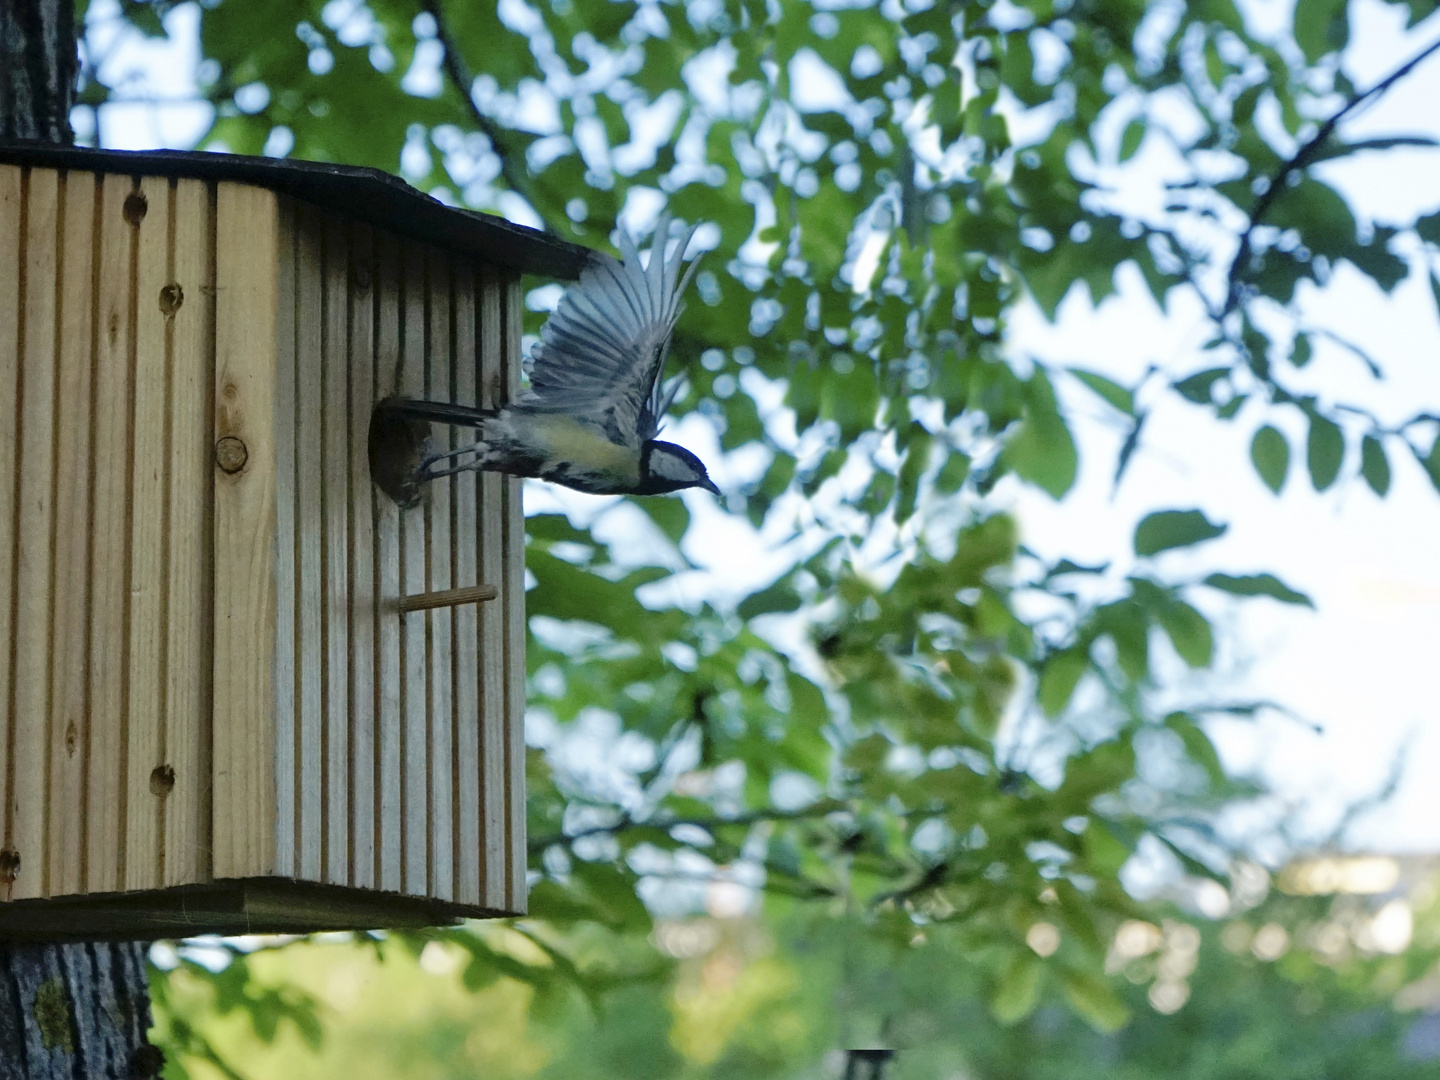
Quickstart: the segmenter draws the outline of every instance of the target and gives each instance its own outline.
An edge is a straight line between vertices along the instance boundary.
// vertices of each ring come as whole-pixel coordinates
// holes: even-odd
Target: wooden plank
[[[336,885],[349,882],[349,790],[350,778],[349,737],[349,540],[348,536],[350,463],[349,386],[349,245],[346,225],[335,218],[324,220],[323,341],[323,406],[318,416],[322,430],[323,549],[324,591],[322,617],[325,645],[323,759],[325,837],[323,880]]]
[[[215,877],[219,878],[274,873],[275,789],[272,673],[275,619],[275,463],[273,436],[277,352],[276,313],[278,266],[277,197],[270,191],[222,182],[217,191],[216,290],[216,438],[240,438],[248,451],[244,468],[232,475],[216,470],[214,528],[215,606],[214,717],[215,739],[214,799]]]
[[[54,170],[33,169],[29,173],[23,262],[21,366],[17,399],[20,413],[18,436],[19,446],[13,649],[14,656],[12,793],[7,845],[19,854],[20,868],[11,896],[20,899],[45,895],[46,778],[50,680],[52,552],[56,335],[58,176]]]
[[[167,682],[165,696],[164,743],[171,787],[164,799],[163,885],[205,882],[210,878],[210,823],[207,809],[210,787],[210,659],[213,618],[210,606],[210,514],[213,438],[210,427],[215,345],[213,259],[214,225],[209,187],[202,181],[181,179],[172,191],[173,252],[169,300],[171,355],[169,406],[170,482],[168,496]]]
[[[17,486],[17,387],[20,349],[19,300],[24,272],[21,245],[23,177],[20,167],[0,166],[0,477],[5,485],[2,497],[9,509],[0,513],[0,642],[12,641],[13,567]],[[11,707],[12,657],[9,647],[0,647],[0,808],[10,805],[13,768],[12,739],[14,711]],[[10,900],[13,890],[13,877],[0,874],[0,900]],[[4,821],[5,813],[0,809],[0,844],[8,848],[10,840]]]
[[[374,406],[375,322],[375,267],[374,234],[369,227],[355,226],[351,234],[349,341],[350,403],[350,523],[351,615],[349,633],[351,656],[351,718],[350,884],[363,888],[376,887],[376,812],[378,803],[376,781],[376,580],[374,559],[376,495],[368,476],[368,423]]]
[[[405,619],[401,629],[404,721],[402,730],[404,847],[402,892],[423,895],[429,884],[429,750],[428,637],[426,619]],[[423,397],[426,391],[426,309],[424,248],[412,243],[403,246],[403,293],[400,392],[411,397]],[[401,514],[401,585],[405,595],[426,591],[426,517],[424,503]]]
[[[454,661],[455,757],[455,898],[462,903],[478,905],[482,898],[481,857],[481,766],[479,680],[481,610],[491,604],[468,604],[455,611]],[[453,271],[455,400],[469,405],[478,403],[479,363],[476,329],[476,278],[472,265],[458,258]],[[479,535],[478,502],[479,474],[470,471],[454,477],[454,520],[452,536],[455,581],[460,588],[495,584],[480,579],[477,540]]]
[[[295,489],[296,493],[296,604],[298,806],[297,873],[301,879],[321,881],[324,828],[322,772],[324,714],[322,681],[324,588],[322,550],[323,515],[321,473],[322,466],[323,258],[319,212],[303,202],[297,206],[296,307]]]
[[[72,172],[63,177],[60,249],[64,253],[59,294],[59,344],[56,373],[59,408],[56,444],[54,633],[51,661],[52,692],[49,739],[50,776],[47,840],[47,892],[58,896],[84,892],[83,868],[86,754],[84,734],[87,724],[91,418],[91,397],[97,186],[95,174]]]
[[[377,826],[379,835],[378,887],[397,893],[402,888],[403,805],[401,620],[377,610],[378,746],[378,779],[379,805]],[[399,387],[401,298],[401,272],[399,246],[392,236],[377,233],[378,317],[374,371],[376,400],[394,395]],[[374,491],[375,517],[375,554],[378,609],[385,598],[400,596],[400,508],[388,498]]]
[[[422,617],[428,620],[430,752],[430,864],[429,895],[443,899],[454,898],[454,791],[455,785],[453,687],[455,610],[439,608]],[[427,396],[432,400],[454,401],[451,317],[451,287],[448,255],[435,249],[428,249],[427,288],[429,318]],[[431,484],[427,510],[427,590],[444,593],[453,587],[452,514],[453,478]],[[436,431],[437,446],[449,450],[452,438],[448,427]]]
[[[122,887],[133,890],[155,888],[160,884],[160,826],[163,814],[159,788],[151,783],[152,774],[165,764],[163,747],[166,668],[166,517],[170,459],[168,443],[167,390],[170,345],[169,324],[160,307],[161,292],[170,280],[170,188],[166,178],[146,177],[139,187],[147,209],[139,224],[136,281],[133,420],[131,446],[131,558],[129,582],[126,808]]]
[[[278,200],[278,269],[276,327],[277,353],[274,429],[275,451],[276,558],[274,575],[276,602],[274,676],[276,813],[275,858],[277,873],[290,877],[298,876],[298,794],[296,600],[296,350],[296,205],[291,199]]]
[[[484,472],[480,479],[478,559],[481,580],[501,587],[500,603],[486,604],[480,614],[480,648],[478,652],[481,729],[481,824],[483,884],[482,904],[497,910],[506,910],[507,825],[506,808],[506,635],[508,631],[508,582],[505,576],[505,478],[498,473]],[[488,272],[479,277],[480,406],[496,408],[506,397],[504,310],[500,278]]]
[[[504,590],[506,623],[507,781],[506,804],[508,831],[507,910],[517,915],[527,911],[526,782],[526,754],[525,733],[526,687],[525,542],[523,483],[519,478],[506,477],[505,556]],[[520,392],[522,317],[520,282],[507,277],[500,282],[504,291],[506,400],[511,400]]]
[[[127,573],[129,540],[130,350],[132,335],[132,257],[136,242],[135,229],[125,218],[124,207],[134,188],[130,177],[106,175],[102,183],[99,231],[93,397],[91,588],[89,668],[89,722],[84,750],[87,762],[85,878],[88,892],[113,892],[120,888],[120,852],[124,821],[125,687],[124,648],[128,594]]]

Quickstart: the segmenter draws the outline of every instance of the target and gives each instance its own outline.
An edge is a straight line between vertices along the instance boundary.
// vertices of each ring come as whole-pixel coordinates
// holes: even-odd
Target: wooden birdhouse
[[[374,404],[393,394],[492,406],[518,388],[522,272],[574,277],[585,252],[496,218],[449,208],[374,170],[190,153],[135,154],[9,144],[0,147],[0,485],[0,928],[0,939],[176,935],[419,925],[525,911],[524,540],[519,481],[473,472],[432,483],[417,506],[402,509],[372,483],[368,435]]]

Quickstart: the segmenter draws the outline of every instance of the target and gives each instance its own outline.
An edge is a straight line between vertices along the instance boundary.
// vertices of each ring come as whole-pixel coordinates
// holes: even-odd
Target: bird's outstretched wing
[[[564,413],[601,431],[612,443],[637,448],[657,434],[660,419],[679,386],[663,391],[660,380],[673,328],[682,309],[680,298],[699,262],[692,262],[682,279],[680,270],[694,227],[683,232],[671,258],[664,257],[670,222],[668,213],[658,221],[648,264],[644,266],[632,239],[621,229],[619,239],[622,260],[597,252],[544,326],[530,361],[530,388],[516,404],[535,411]]]

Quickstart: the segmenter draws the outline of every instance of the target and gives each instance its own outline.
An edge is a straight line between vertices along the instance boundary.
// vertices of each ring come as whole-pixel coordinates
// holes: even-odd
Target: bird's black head
[[[721,493],[709,477],[704,464],[691,452],[673,443],[651,440],[643,445],[640,472],[640,482],[637,493],[646,495],[668,493],[691,487],[700,487],[717,496]]]

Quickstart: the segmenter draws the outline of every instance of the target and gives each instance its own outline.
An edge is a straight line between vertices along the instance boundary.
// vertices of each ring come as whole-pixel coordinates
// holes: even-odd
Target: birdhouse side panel
[[[213,370],[210,192],[204,184],[0,166],[0,472],[12,487],[0,501],[0,638],[0,761],[4,839],[0,854],[0,884],[6,899],[19,899],[155,887],[169,880],[200,881],[208,868],[207,770],[208,724],[208,396]]]
[[[523,819],[523,791],[513,784],[514,692],[506,683],[523,665],[523,641],[514,644],[513,582],[519,582],[523,629],[523,556],[505,516],[518,511],[518,499],[500,476],[466,473],[430,484],[421,504],[403,511],[369,482],[368,430],[374,405],[393,394],[494,405],[505,399],[512,281],[478,267],[471,258],[424,246],[281,200],[282,282],[292,282],[293,305],[283,305],[277,404],[276,738],[278,872],[298,878],[436,898],[497,912],[513,910],[516,881],[523,891],[523,839],[516,855],[513,822]],[[497,600],[401,612],[401,598],[488,585],[498,588]],[[452,450],[466,436],[435,429],[435,450]],[[518,574],[506,561],[521,558]]]

